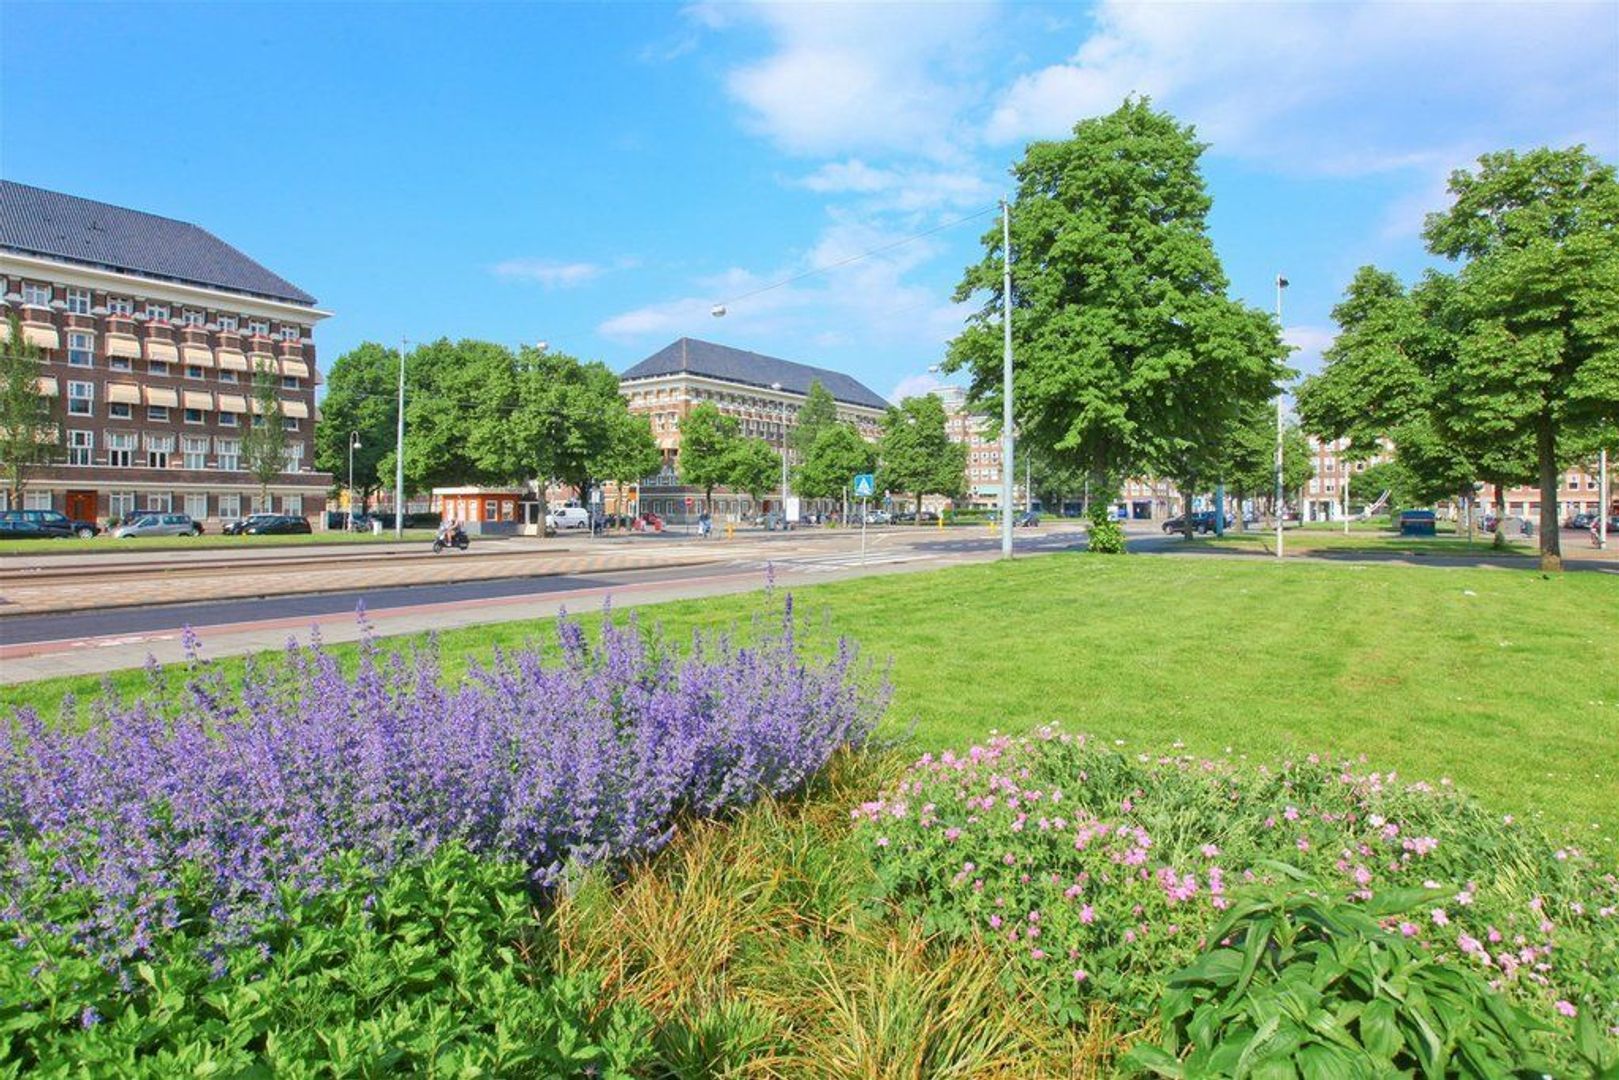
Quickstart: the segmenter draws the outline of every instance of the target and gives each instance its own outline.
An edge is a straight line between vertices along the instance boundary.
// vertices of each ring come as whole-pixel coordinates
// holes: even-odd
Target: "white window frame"
[[[110,491],[109,496],[109,515],[116,519],[120,519],[137,508],[137,497],[135,491]]]
[[[279,334],[282,341],[298,341],[302,340],[302,331],[300,327],[294,326],[284,325],[280,327]]]
[[[67,353],[68,364],[73,367],[90,368],[94,366],[95,341],[93,333],[77,330],[70,330],[66,335],[68,344]]]
[[[95,384],[90,382],[68,381],[68,403],[67,410],[69,416],[94,416]],[[77,402],[84,402],[84,407],[82,411],[74,407]]]
[[[44,491],[26,490],[23,497],[23,510],[54,510],[53,499],[53,492],[48,490]]]
[[[22,303],[27,306],[44,307],[49,307],[54,292],[51,286],[35,282],[23,281],[21,287]]]
[[[108,417],[116,419],[133,419],[133,408],[129,403],[123,402],[108,402]]]
[[[288,515],[301,517],[303,513],[303,495],[283,495],[282,500],[283,513]]]
[[[201,470],[206,468],[209,440],[208,436],[182,436],[180,441],[182,461],[182,467],[189,470]]]
[[[191,365],[189,364],[185,366],[185,378],[189,379],[200,380],[206,379],[206,369],[199,365]]]
[[[235,521],[241,519],[241,496],[236,493],[223,494],[216,495],[216,511],[218,518],[222,521]]]
[[[143,509],[157,513],[172,513],[172,495],[166,492],[162,493],[148,494],[145,499],[146,505]]]
[[[118,356],[108,356],[107,361],[108,369],[113,371],[130,372],[133,370],[130,358]]]
[[[133,300],[127,297],[117,297],[109,296],[108,303],[108,314],[129,316],[133,314]]]
[[[170,422],[169,406],[147,405],[146,419],[150,422],[163,423]]]
[[[229,384],[239,384],[239,379],[237,373],[233,371],[222,371],[219,372],[219,382]]]
[[[166,376],[170,374],[169,365],[168,361],[158,360],[148,360],[148,374]]]
[[[71,314],[86,315],[90,314],[92,303],[92,295],[91,290],[71,287],[66,290],[66,311]]]
[[[214,444],[216,459],[216,468],[225,471],[240,471],[240,440],[215,437]]]
[[[208,497],[206,493],[186,493],[183,498],[184,512],[195,521],[204,521],[208,516]]]
[[[270,329],[270,324],[268,320],[255,319],[249,319],[246,327],[248,334],[268,336]]]
[[[218,314],[217,321],[218,328],[222,331],[236,331],[239,327],[239,320],[237,315]]]
[[[187,407],[182,409],[182,419],[184,424],[200,425],[206,423],[205,411],[201,409],[191,408]]]
[[[78,429],[67,431],[67,449],[68,457],[67,464],[71,466],[89,466],[93,464],[94,439],[93,430]]]
[[[152,301],[146,301],[143,310],[147,319],[151,321],[169,322],[171,318],[171,309],[169,305],[159,304]]]
[[[182,324],[189,327],[202,327],[205,323],[205,316],[203,312],[185,308],[182,312]]]
[[[135,460],[134,455],[138,447],[138,440],[135,432],[106,431],[105,435],[108,452],[107,466],[114,468],[127,468],[134,467]]]
[[[226,427],[235,428],[239,426],[239,414],[228,411],[221,411],[217,414],[218,418],[217,423],[222,427]]]
[[[296,391],[301,389],[300,380],[295,376],[287,375],[281,376],[281,389]]]
[[[300,419],[296,417],[283,416],[283,430],[290,432],[296,432],[300,430]]]

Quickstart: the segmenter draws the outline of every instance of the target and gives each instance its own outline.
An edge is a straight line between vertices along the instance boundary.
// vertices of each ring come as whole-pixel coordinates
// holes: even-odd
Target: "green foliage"
[[[910,493],[916,496],[918,509],[925,494],[936,494],[952,498],[959,497],[965,484],[966,446],[948,439],[943,403],[938,397],[929,394],[904,399],[898,407],[889,407],[882,420],[877,485],[880,490]]]
[[[606,420],[606,445],[597,456],[594,465],[598,476],[624,484],[632,483],[657,472],[662,462],[662,453],[653,434],[649,417],[632,413],[626,408],[609,408]]]
[[[404,473],[406,491],[422,492],[436,486],[506,483],[511,477],[488,465],[471,438],[474,412],[483,400],[483,391],[497,372],[507,372],[513,362],[510,352],[499,344],[469,340],[455,341],[443,338],[414,347],[406,357],[406,435]],[[391,451],[378,463],[382,476],[391,477],[396,469]]]
[[[58,937],[39,937],[0,955],[0,1075],[168,1077],[178,1075],[378,1075],[389,1073],[550,1077],[579,1075],[626,1076],[650,1058],[646,1016],[633,1006],[605,1004],[590,975],[557,976],[535,958],[545,956],[523,871],[446,847],[426,864],[396,871],[380,884],[359,873],[357,860],[332,869],[350,884],[337,891],[289,905],[290,921],[269,927],[213,964],[197,952],[196,936],[184,921],[131,971],[128,985]]]
[[[283,412],[278,394],[279,379],[273,367],[266,364],[255,367],[250,390],[250,413],[240,443],[241,460],[243,467],[260,485],[261,498],[267,500],[268,485],[287,469],[285,457],[287,441]]]
[[[745,491],[757,502],[780,481],[783,457],[763,438],[744,438],[736,441],[728,457],[725,473],[725,483],[734,490]]]
[[[20,507],[30,468],[55,462],[63,456],[64,434],[53,417],[50,399],[40,392],[38,382],[44,357],[41,349],[26,340],[18,312],[11,311],[6,324],[7,338],[0,346],[0,468],[3,472],[12,507]]]
[[[343,487],[348,483],[350,433],[357,431],[361,445],[353,451],[353,483],[361,498],[367,498],[381,487],[393,485],[392,458],[396,444],[398,352],[367,341],[336,359],[326,374],[325,393],[321,403],[322,420],[315,426],[315,468],[333,475],[336,484]]]
[[[792,430],[789,435],[789,444],[801,460],[806,457],[823,432],[839,424],[836,400],[817,378],[812,381],[804,402],[797,412]]]
[[[1274,397],[1286,353],[1273,318],[1227,297],[1227,281],[1206,230],[1210,202],[1198,163],[1204,148],[1190,128],[1135,98],[1108,115],[1080,121],[1069,140],[1033,142],[1015,168],[1019,188],[1011,213],[1015,419],[1028,445],[1074,468],[1095,474],[1212,475],[1244,405]],[[985,258],[967,269],[954,295],[958,303],[983,294],[985,302],[950,348],[945,368],[971,368],[973,398],[1000,416],[1003,257],[1000,223],[984,235]]]
[[[875,467],[877,448],[867,441],[850,425],[839,423],[824,428],[807,451],[794,474],[794,483],[799,492],[808,498],[835,498],[852,485],[854,475],[872,472]]]
[[[1351,904],[1316,886],[1290,867],[1275,866],[1285,874],[1282,885],[1234,897],[1234,905],[1208,935],[1213,946],[1168,978],[1159,1013],[1163,1034],[1161,1046],[1138,1045],[1125,1060],[1165,1077],[1290,1076],[1348,1078],[1419,1074],[1428,1077],[1490,1078],[1551,1070],[1528,1038],[1545,1027],[1495,993],[1473,968],[1441,962],[1433,952],[1381,927],[1378,921],[1448,899],[1447,892],[1417,888],[1386,892],[1364,905]]]
[[[1099,554],[1125,554],[1127,550],[1125,534],[1121,524],[1113,516],[1108,506],[1100,503],[1094,503],[1088,510],[1088,551]]]
[[[693,407],[680,422],[679,474],[683,483],[704,489],[705,495],[705,508],[711,508],[713,487],[725,484],[729,478],[733,454],[740,439],[740,425],[736,418],[722,413],[713,403],[705,401]]]

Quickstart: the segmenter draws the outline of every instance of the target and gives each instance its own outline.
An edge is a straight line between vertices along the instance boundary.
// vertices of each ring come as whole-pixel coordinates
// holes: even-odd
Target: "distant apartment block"
[[[328,313],[317,309],[314,298],[197,225],[7,181],[0,181],[0,317],[19,314],[24,338],[44,351],[38,386],[55,404],[64,435],[64,460],[31,471],[24,497],[27,508],[56,509],[76,518],[104,520],[138,509],[178,511],[214,525],[263,509],[316,518],[324,508],[331,477],[313,472],[316,368],[312,329]],[[241,440],[249,425],[268,421],[254,413],[253,372],[272,373],[287,435],[284,469],[269,486],[269,504],[260,506],[260,484],[242,468]]]

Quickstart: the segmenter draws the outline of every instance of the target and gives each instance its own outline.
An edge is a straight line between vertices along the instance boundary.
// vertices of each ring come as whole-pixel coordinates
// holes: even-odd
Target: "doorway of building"
[[[82,491],[68,490],[65,495],[64,513],[72,520],[95,522],[97,513],[97,493],[93,491]]]

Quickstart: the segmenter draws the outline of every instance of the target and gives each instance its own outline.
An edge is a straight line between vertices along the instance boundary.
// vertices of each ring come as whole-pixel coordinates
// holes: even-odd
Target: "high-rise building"
[[[42,350],[39,387],[54,403],[64,436],[61,462],[29,469],[23,508],[54,509],[80,519],[105,521],[137,509],[179,511],[216,526],[260,509],[318,518],[332,477],[313,471],[316,370],[312,326],[330,313],[316,309],[314,298],[197,225],[7,181],[0,181],[0,315],[19,314],[25,339]],[[260,483],[244,468],[241,441],[250,424],[268,422],[255,413],[254,374],[263,371],[273,378],[287,436],[284,468],[268,486],[269,505],[260,506]]]

